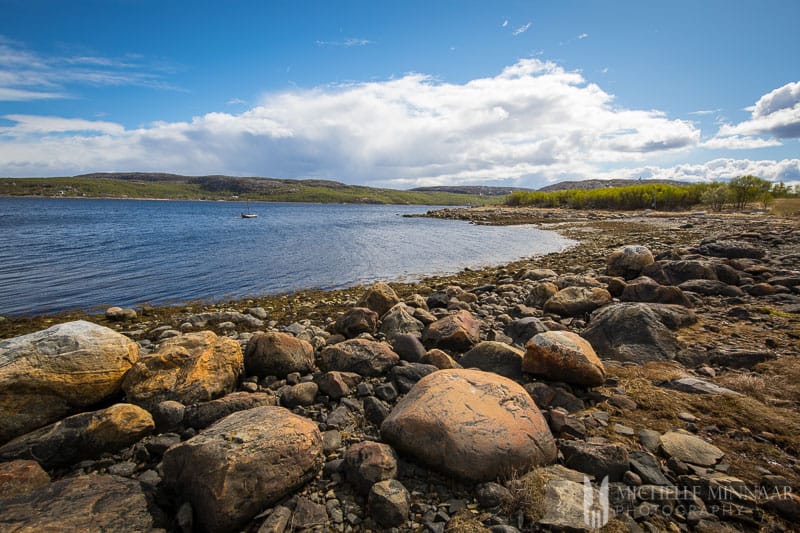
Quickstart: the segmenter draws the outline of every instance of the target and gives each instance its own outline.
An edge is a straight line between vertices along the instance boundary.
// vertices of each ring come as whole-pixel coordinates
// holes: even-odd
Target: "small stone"
[[[323,443],[323,449],[325,453],[330,453],[339,449],[342,445],[342,436],[339,430],[329,430],[322,433]]]
[[[641,429],[639,432],[639,439],[643,446],[653,453],[657,452],[660,445],[660,433],[656,431],[648,429]]]
[[[313,502],[309,498],[300,496],[297,500],[295,508],[292,517],[291,523],[294,530],[301,530],[318,526],[325,525],[328,520],[328,516],[326,508],[324,505]]]
[[[615,423],[613,427],[614,432],[621,435],[631,437],[635,435],[634,429],[619,423]]]
[[[485,508],[492,508],[500,506],[510,502],[512,498],[512,494],[506,487],[494,482],[480,483],[476,488],[476,496],[480,505]]]
[[[702,466],[711,466],[718,462],[725,454],[718,448],[696,436],[677,432],[669,432],[661,436],[661,446],[667,455],[684,462]]]

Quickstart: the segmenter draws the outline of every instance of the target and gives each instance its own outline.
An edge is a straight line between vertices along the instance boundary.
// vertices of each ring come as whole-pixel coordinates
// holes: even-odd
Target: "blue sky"
[[[797,35],[800,1],[630,1],[512,2],[444,1],[410,2],[314,2],[121,0],[89,1],[0,0],[0,176],[55,176],[100,171],[162,171],[189,174],[228,174],[299,178],[316,177],[395,188],[447,184],[498,184],[536,187],[567,179],[627,177],[712,180],[753,173],[775,181],[800,182],[800,39]]]

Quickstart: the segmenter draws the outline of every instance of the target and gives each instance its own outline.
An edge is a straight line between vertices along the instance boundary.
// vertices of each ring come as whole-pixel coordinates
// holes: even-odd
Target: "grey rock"
[[[730,389],[722,387],[710,382],[696,378],[690,377],[686,377],[673,380],[666,383],[667,387],[684,392],[698,394],[720,394],[741,396],[741,394]]]
[[[564,463],[568,468],[593,475],[597,480],[607,475],[610,481],[621,481],[624,474],[630,467],[629,456],[626,448],[620,444],[596,444],[575,440],[568,440],[559,442],[559,449],[564,456]]]
[[[223,418],[235,412],[263,406],[274,406],[277,402],[275,396],[265,393],[256,393],[236,392],[215,400],[192,405],[185,408],[184,425],[197,429],[202,429]]]
[[[313,382],[304,382],[290,387],[281,397],[281,403],[285,406],[291,408],[299,406],[305,406],[312,405],[315,401],[319,388],[317,384]]]
[[[411,335],[417,337],[421,337],[424,328],[424,324],[413,316],[414,309],[404,304],[400,303],[392,307],[383,317],[381,322],[380,331],[390,343],[400,335]]]
[[[410,496],[403,484],[396,480],[391,479],[376,483],[370,488],[368,499],[368,506],[374,520],[384,528],[400,526],[408,519],[410,511]]]
[[[631,469],[641,477],[643,483],[651,485],[670,485],[669,481],[664,475],[656,457],[652,454],[644,451],[634,451],[630,453],[630,463]]]
[[[353,338],[363,333],[375,334],[379,316],[375,311],[364,307],[356,307],[349,310],[336,319],[333,330],[347,338]]]
[[[722,240],[703,243],[697,248],[701,254],[714,257],[735,258],[750,258],[759,259],[765,256],[766,252],[764,248],[750,244],[744,241]]]
[[[397,388],[400,393],[408,393],[414,385],[421,379],[427,375],[439,370],[436,366],[419,363],[401,363],[391,369],[390,374],[392,381],[396,384]]]
[[[537,334],[547,332],[549,329],[546,324],[541,319],[534,317],[525,317],[511,322],[506,328],[506,333],[512,338],[513,342],[523,346],[526,342]]]
[[[325,369],[357,373],[364,376],[380,376],[399,362],[400,358],[391,348],[388,344],[361,339],[353,339],[330,346],[325,347],[320,354]]]
[[[681,290],[709,296],[721,296],[732,297],[743,296],[744,292],[740,288],[715,280],[690,280],[677,285]]]
[[[345,453],[343,467],[348,481],[358,493],[367,494],[374,483],[394,478],[397,473],[397,456],[392,447],[386,444],[369,441],[363,441],[349,447]]]
[[[418,336],[407,334],[400,334],[395,337],[392,344],[395,352],[399,355],[402,360],[414,363],[419,362],[426,354],[426,350]]]
[[[605,289],[600,288],[578,287],[573,286],[562,289],[552,297],[545,303],[543,308],[546,313],[553,313],[563,316],[578,316],[590,313],[594,310],[610,303],[612,299],[610,293]]]
[[[661,447],[668,456],[677,459],[686,463],[703,466],[710,466],[716,464],[725,454],[718,448],[696,436],[673,431],[661,435]]]
[[[292,516],[291,525],[294,530],[302,530],[318,526],[322,526],[328,524],[328,514],[325,506],[314,502],[306,497],[302,496],[297,499],[295,508]]]

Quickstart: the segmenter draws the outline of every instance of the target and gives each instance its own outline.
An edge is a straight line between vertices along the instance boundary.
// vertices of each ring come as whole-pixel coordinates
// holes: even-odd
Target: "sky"
[[[785,183],[800,183],[800,2],[795,0],[549,1],[356,1],[0,0],[0,177],[67,176],[85,173],[149,171],[196,175],[220,174],[285,178],[319,178],[391,188],[443,185],[484,185],[538,187],[559,181],[599,178],[663,178],[690,181],[726,180],[746,173]]]

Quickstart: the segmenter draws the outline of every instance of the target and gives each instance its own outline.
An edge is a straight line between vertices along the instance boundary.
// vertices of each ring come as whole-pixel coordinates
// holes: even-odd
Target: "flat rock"
[[[564,331],[552,331],[536,335],[525,344],[526,350],[522,365],[523,371],[555,381],[560,381],[590,387],[602,385],[605,380],[605,369],[590,343],[575,333]]]
[[[555,443],[544,418],[526,391],[518,384],[501,376],[481,371],[456,369],[439,371],[422,378],[403,399],[399,401],[381,426],[381,436],[402,453],[406,453],[433,467],[460,478],[476,481],[485,481],[508,475],[514,470],[523,471],[536,465],[553,463],[556,457]]]
[[[381,376],[400,361],[399,356],[392,350],[390,345],[365,339],[352,339],[326,347],[322,350],[320,355],[324,368],[329,371],[353,372],[365,376]]]
[[[744,292],[738,287],[715,280],[690,280],[677,285],[681,290],[709,296],[723,296],[730,297],[743,296]]]
[[[5,531],[34,532],[93,531],[136,532],[151,531],[158,523],[151,512],[155,506],[138,481],[111,475],[87,475],[63,479],[41,487],[30,492],[2,500],[0,507],[0,526]]]
[[[113,330],[86,321],[77,321],[60,324],[31,334],[0,341],[0,444],[32,430],[55,421],[82,408],[96,404],[120,393],[123,377],[139,357],[139,345]]]
[[[678,432],[669,432],[661,435],[661,447],[668,456],[677,459],[686,463],[703,466],[711,466],[715,464],[724,456],[724,452],[715,446],[696,436]]]
[[[687,307],[693,307],[688,298],[679,287],[662,285],[650,278],[643,276],[633,280],[624,287],[620,296],[620,301],[631,302],[640,302],[670,304],[681,305]]]
[[[273,394],[263,393],[234,392],[218,399],[187,406],[185,410],[183,422],[189,427],[197,429],[202,429],[232,413],[263,406],[274,406],[278,402]]]
[[[644,451],[632,451],[629,456],[631,469],[640,476],[642,480],[645,484],[652,485],[666,486],[671,484],[664,474],[656,457],[651,453]]]
[[[195,512],[197,525],[205,532],[226,532],[240,529],[259,512],[302,486],[316,475],[324,460],[322,438],[316,424],[283,408],[266,406],[235,413],[217,422],[196,436],[167,450],[162,461],[165,485],[190,502]]]
[[[684,392],[696,394],[720,394],[741,396],[741,394],[732,390],[698,378],[688,377],[668,381],[666,385],[670,388]]]
[[[78,414],[13,439],[0,448],[0,460],[27,459],[34,459],[47,468],[68,465],[84,459],[95,458],[105,452],[113,452],[133,444],[153,431],[155,424],[150,414],[140,407],[129,404],[116,404],[108,408],[97,411]]]
[[[214,399],[234,391],[243,366],[242,350],[238,342],[230,338],[218,336],[210,331],[190,333],[164,341],[155,352],[139,359],[124,378],[122,386],[128,401],[152,410],[159,403],[166,400],[177,401],[185,405]]]
[[[491,372],[513,379],[522,378],[522,363],[524,352],[505,343],[493,341],[482,341],[462,356],[458,363],[465,368],[477,368],[484,371]]]
[[[578,440],[559,441],[559,449],[564,456],[565,467],[592,475],[596,479],[602,479],[605,475],[612,481],[621,481],[624,473],[630,469],[629,453],[623,444],[615,443],[594,444]]]
[[[735,258],[750,258],[759,259],[765,256],[766,252],[764,248],[743,241],[725,240],[719,240],[701,244],[698,249],[701,254],[714,257]]]
[[[310,343],[287,333],[279,332],[270,332],[268,333],[259,333],[250,338],[244,350],[244,365],[248,376],[275,376],[284,379],[289,373],[297,372],[304,374],[314,370],[314,348]]]
[[[453,314],[442,318],[430,324],[423,333],[422,341],[427,347],[432,348],[450,349],[465,352],[480,341],[480,321],[473,316],[469,311],[461,310]]]
[[[672,330],[694,324],[697,319],[692,311],[682,306],[674,305],[632,302],[626,302],[608,305],[592,314],[588,326],[582,333],[582,337],[589,341],[598,354],[604,358],[641,363],[656,360],[673,360],[681,346]]]

